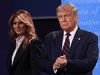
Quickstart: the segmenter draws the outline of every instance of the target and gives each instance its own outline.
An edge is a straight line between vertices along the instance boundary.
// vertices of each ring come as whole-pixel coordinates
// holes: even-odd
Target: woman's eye
[[[23,24],[23,22],[19,22],[19,24]]]
[[[12,24],[16,25],[18,23],[15,22]]]

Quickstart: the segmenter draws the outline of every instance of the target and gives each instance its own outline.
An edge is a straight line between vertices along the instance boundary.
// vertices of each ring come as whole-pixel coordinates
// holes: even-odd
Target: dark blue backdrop
[[[57,9],[58,5],[61,5],[61,0],[13,0],[13,10],[14,12],[20,9],[24,9],[28,11],[31,15],[32,17],[43,16],[56,16],[56,7]]]

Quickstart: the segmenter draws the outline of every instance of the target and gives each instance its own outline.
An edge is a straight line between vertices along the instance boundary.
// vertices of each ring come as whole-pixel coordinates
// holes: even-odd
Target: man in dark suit
[[[92,75],[92,71],[94,68],[98,59],[98,37],[94,34],[90,32],[83,30],[81,30],[77,24],[78,19],[77,10],[71,3],[67,3],[69,4],[64,4],[58,7],[57,10],[57,14],[60,25],[60,27],[63,29],[59,31],[54,31],[46,35],[45,39],[44,48],[42,52],[40,61],[39,65],[42,71],[46,72],[49,75]],[[65,39],[66,37],[69,42],[68,44]],[[70,34],[71,35],[66,35],[66,34]],[[66,41],[67,47],[65,44]],[[64,48],[65,46],[65,50]],[[67,37],[68,36],[70,37]]]

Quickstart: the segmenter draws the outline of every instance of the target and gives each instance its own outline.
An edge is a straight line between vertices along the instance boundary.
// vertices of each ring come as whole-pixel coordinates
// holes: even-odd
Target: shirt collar
[[[78,26],[77,24],[74,30],[70,32],[71,36],[74,36],[78,28]],[[66,33],[64,30],[64,36],[66,36],[67,31]]]
[[[25,36],[22,37],[22,38],[18,40],[19,37],[16,38],[16,43],[22,43],[23,39],[24,41]]]

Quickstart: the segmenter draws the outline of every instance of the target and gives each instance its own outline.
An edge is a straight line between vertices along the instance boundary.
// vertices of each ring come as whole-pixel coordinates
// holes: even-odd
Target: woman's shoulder
[[[40,42],[41,42],[41,40],[37,38],[35,38],[31,40],[31,43]]]
[[[42,43],[40,39],[36,38],[32,39],[31,42],[32,46],[33,44],[36,45],[42,45]]]
[[[15,44],[16,42],[16,40],[12,40],[10,44],[11,45]]]
[[[33,39],[32,39],[30,44],[33,48],[34,46],[42,48],[43,46],[43,45],[40,39],[36,38],[35,38]]]

